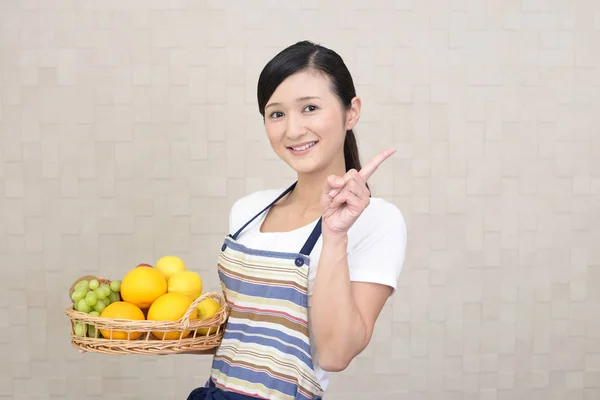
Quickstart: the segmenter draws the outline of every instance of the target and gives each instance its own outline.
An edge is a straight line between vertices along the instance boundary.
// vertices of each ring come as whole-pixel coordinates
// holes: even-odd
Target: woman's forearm
[[[367,332],[365,324],[355,303],[349,273],[347,257],[347,235],[330,238],[323,237],[323,244],[312,294],[311,325],[318,350],[319,365],[325,370],[332,371],[339,371],[345,369],[353,358],[363,350],[367,337]]]

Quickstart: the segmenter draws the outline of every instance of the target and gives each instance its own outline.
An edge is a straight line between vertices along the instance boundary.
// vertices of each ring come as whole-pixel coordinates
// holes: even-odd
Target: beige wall
[[[184,399],[190,389],[206,380],[210,359],[201,357],[123,357],[76,353],[68,343],[67,290],[73,279],[90,272],[117,278],[138,263],[155,261],[160,255],[175,253],[204,276],[209,290],[218,288],[214,259],[226,230],[229,207],[236,198],[250,191],[289,184],[295,175],[271,153],[257,109],[255,94],[259,70],[278,50],[300,39],[312,39],[337,50],[347,61],[365,106],[357,131],[364,161],[389,144],[399,150],[371,179],[375,194],[394,202],[404,212],[409,228],[409,251],[397,295],[386,305],[369,348],[333,381],[328,399],[495,400],[600,399],[600,7],[596,0],[382,1],[154,1],[0,0],[0,275],[4,280],[0,294],[0,399]]]

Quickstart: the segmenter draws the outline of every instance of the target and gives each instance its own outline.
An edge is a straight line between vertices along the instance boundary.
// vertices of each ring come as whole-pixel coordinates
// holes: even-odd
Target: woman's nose
[[[291,139],[295,139],[296,138],[301,137],[306,134],[307,130],[300,116],[289,115],[287,121],[286,132],[286,136]]]

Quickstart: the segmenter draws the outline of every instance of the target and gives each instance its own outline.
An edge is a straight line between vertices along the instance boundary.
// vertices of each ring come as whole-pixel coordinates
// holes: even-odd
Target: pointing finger
[[[361,169],[360,174],[364,181],[366,182],[384,161],[397,151],[393,148],[389,148],[384,150],[377,155],[372,159]]]

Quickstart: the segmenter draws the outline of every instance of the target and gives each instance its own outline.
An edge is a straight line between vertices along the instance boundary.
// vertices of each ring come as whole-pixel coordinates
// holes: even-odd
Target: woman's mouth
[[[293,154],[298,156],[306,154],[311,151],[311,149],[319,142],[317,141],[311,141],[313,142],[308,142],[297,146],[289,147],[288,148],[291,152]]]

